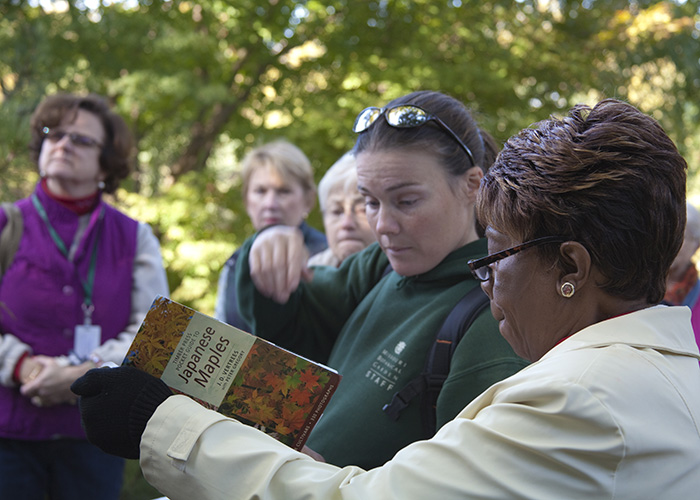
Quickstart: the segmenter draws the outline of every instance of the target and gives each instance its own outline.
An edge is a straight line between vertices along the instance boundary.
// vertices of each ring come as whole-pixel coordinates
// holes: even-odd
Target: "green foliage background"
[[[695,192],[700,146],[698,96],[700,92],[699,0],[680,1],[390,0],[365,1],[271,0],[122,0],[4,0],[0,5],[0,198],[7,201],[28,195],[38,177],[26,153],[29,115],[44,95],[60,91],[99,93],[108,96],[133,129],[139,143],[134,172],[112,201],[132,216],[151,223],[161,242],[173,299],[208,313],[213,311],[218,271],[228,256],[252,231],[241,201],[237,162],[251,147],[282,136],[300,146],[311,159],[318,180],[336,159],[353,146],[352,122],[360,110],[417,89],[437,89],[457,97],[473,109],[482,126],[501,141],[526,126],[581,101],[591,104],[606,96],[628,100],[659,120],[672,136],[691,165],[691,192]],[[311,214],[310,224],[322,228],[318,211]]]
[[[129,123],[139,143],[134,172],[111,201],[135,218],[149,222],[160,239],[173,299],[207,313],[213,312],[218,272],[226,258],[252,231],[241,201],[237,162],[250,148],[283,136],[301,147],[311,159],[317,178],[355,142],[350,128],[358,111],[417,89],[437,89],[457,97],[474,111],[481,125],[501,141],[526,126],[580,102],[593,104],[605,96],[626,99],[661,121],[689,162],[689,194],[698,193],[697,169],[700,162],[700,0],[635,1],[605,0],[187,0],[0,0],[0,200],[13,200],[29,195],[38,177],[27,155],[29,115],[44,96],[58,91],[105,94]],[[143,481],[136,461],[128,461],[123,499],[148,499],[159,495]],[[318,211],[311,214],[310,224],[322,228]]]

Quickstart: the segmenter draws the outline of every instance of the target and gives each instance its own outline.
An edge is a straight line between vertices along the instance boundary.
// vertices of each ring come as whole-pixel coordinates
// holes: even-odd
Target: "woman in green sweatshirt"
[[[353,130],[359,134],[355,149],[359,190],[365,199],[367,216],[378,242],[345,260],[340,267],[306,268],[307,255],[299,229],[279,225],[265,229],[244,244],[236,275],[240,310],[258,336],[335,368],[343,375],[340,386],[306,444],[328,462],[341,466],[352,464],[367,469],[381,465],[407,444],[423,438],[418,397],[394,421],[382,410],[396,392],[420,374],[438,330],[454,306],[469,290],[480,285],[470,276],[466,261],[487,255],[486,240],[480,239],[475,221],[474,205],[481,178],[496,157],[495,141],[475,123],[467,109],[459,101],[438,92],[421,91],[393,100],[384,108],[367,108],[358,116]],[[486,388],[526,366],[500,335],[496,322],[487,308],[470,326],[453,355],[448,376],[437,400],[436,413],[438,428],[453,417]],[[394,271],[386,273],[388,263]]]

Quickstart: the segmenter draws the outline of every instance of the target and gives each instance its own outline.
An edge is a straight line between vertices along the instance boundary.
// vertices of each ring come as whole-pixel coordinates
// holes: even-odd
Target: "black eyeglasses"
[[[475,279],[484,282],[489,280],[492,274],[490,264],[496,262],[526,249],[548,243],[562,243],[567,239],[557,236],[547,236],[532,240],[494,254],[488,255],[482,258],[468,261],[468,265]]]
[[[468,146],[461,140],[453,130],[438,117],[429,113],[416,105],[399,105],[389,108],[368,107],[359,113],[353,126],[353,132],[360,133],[369,129],[376,120],[384,113],[387,123],[391,126],[397,128],[411,128],[423,125],[429,121],[434,121],[459,144],[468,156],[472,166],[476,164],[472,153]]]
[[[44,127],[42,131],[45,137],[52,142],[58,142],[67,136],[73,145],[84,148],[93,147],[101,148],[104,146],[99,141],[88,136],[77,133],[71,133],[58,129],[51,129],[48,127]]]

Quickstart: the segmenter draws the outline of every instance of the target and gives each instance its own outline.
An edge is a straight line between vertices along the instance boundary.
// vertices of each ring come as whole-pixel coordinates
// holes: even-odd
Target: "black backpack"
[[[438,395],[449,373],[451,359],[458,344],[466,331],[477,317],[489,304],[489,300],[479,285],[469,290],[455,306],[445,320],[436,336],[435,340],[427,357],[422,373],[393,395],[391,402],[383,406],[383,411],[393,420],[397,420],[402,410],[408,406],[414,398],[420,396],[421,416],[425,440],[430,438],[436,433],[436,408]]]

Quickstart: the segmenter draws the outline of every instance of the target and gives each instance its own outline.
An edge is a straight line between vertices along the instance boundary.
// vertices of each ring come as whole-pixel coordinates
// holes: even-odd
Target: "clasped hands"
[[[58,363],[52,356],[37,355],[26,358],[22,363],[19,374],[20,393],[31,400],[35,406],[44,407],[67,403],[67,404],[76,404],[77,398],[69,389],[71,383],[89,368],[85,366],[65,366]]]

